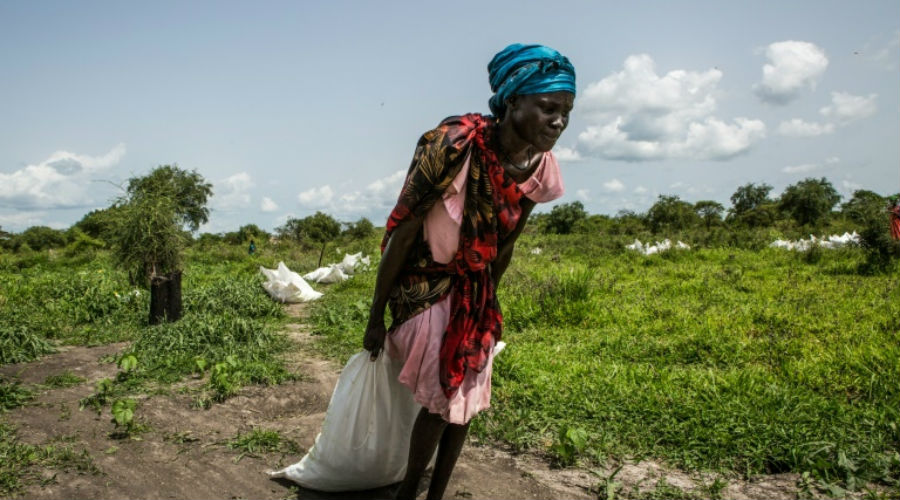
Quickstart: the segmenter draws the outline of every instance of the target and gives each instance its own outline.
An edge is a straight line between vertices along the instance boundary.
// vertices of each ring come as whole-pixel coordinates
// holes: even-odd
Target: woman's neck
[[[498,146],[500,149],[501,157],[514,165],[521,165],[530,161],[534,155],[535,151],[532,145],[520,137],[509,120],[501,120],[498,125]]]

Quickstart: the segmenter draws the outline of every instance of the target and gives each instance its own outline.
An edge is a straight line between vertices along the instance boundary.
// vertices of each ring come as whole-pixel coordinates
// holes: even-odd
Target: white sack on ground
[[[362,351],[351,357],[342,371],[329,404],[322,429],[309,451],[299,462],[280,470],[268,473],[273,478],[286,478],[304,487],[325,492],[366,490],[401,482],[406,472],[411,431],[421,406],[415,402],[412,392],[396,380],[404,364],[387,356],[384,352],[372,363],[369,351]],[[506,347],[502,341],[496,344],[492,352],[495,357]]]
[[[362,257],[362,252],[354,254],[346,254],[341,263],[336,264],[342,272],[348,275],[352,275],[358,269],[367,268],[370,264],[370,256]]]
[[[801,251],[805,251],[814,246],[826,249],[831,249],[840,248],[849,245],[858,245],[860,242],[859,236],[855,231],[851,234],[846,232],[842,235],[832,235],[818,239],[815,235],[810,235],[810,238],[806,240],[803,239],[795,241],[777,239],[768,246],[774,248],[782,248],[788,250]]]
[[[283,262],[279,262],[277,269],[268,269],[260,266],[260,272],[266,277],[267,281],[263,285],[264,288],[272,298],[284,303],[308,302],[320,298],[323,294],[316,291],[299,275],[288,268]]]
[[[304,280],[313,281],[317,283],[335,283],[343,281],[349,278],[341,269],[338,264],[332,264],[327,267],[322,267],[304,275],[303,276]]]
[[[645,245],[639,239],[635,239],[633,243],[625,246],[625,248],[631,250],[639,252],[645,255],[651,255],[669,250],[673,248],[672,243],[668,238],[661,242],[657,241],[654,245],[650,245],[649,242]],[[690,246],[678,240],[674,247],[674,248],[682,250],[689,250]]]
[[[414,401],[412,392],[396,381],[402,367],[402,362],[394,360],[383,353],[373,362],[369,360],[370,352],[363,351],[352,356],[342,371],[329,404],[322,429],[308,453],[299,462],[281,470],[269,473],[272,478],[286,478],[304,487],[321,491],[355,491],[381,487],[401,481],[405,473],[412,427],[421,406]]]

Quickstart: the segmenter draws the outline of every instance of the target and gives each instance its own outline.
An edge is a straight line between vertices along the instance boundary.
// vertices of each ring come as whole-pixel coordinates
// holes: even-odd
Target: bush
[[[543,232],[551,234],[570,234],[578,222],[583,221],[587,218],[587,214],[582,203],[578,201],[570,203],[566,203],[555,206],[547,216],[543,218]]]
[[[25,230],[20,236],[21,241],[33,250],[38,251],[51,248],[59,248],[65,246],[66,242],[65,234],[63,231],[57,230],[44,226],[34,226]]]

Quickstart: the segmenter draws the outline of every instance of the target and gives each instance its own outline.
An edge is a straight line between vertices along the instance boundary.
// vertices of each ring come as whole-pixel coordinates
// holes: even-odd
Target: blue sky
[[[0,1],[0,227],[18,232],[32,225],[69,226],[91,209],[108,206],[125,180],[164,163],[197,170],[214,185],[210,222],[202,230],[220,233],[250,222],[271,230],[290,216],[306,216],[320,209],[348,222],[363,215],[382,225],[397,194],[418,136],[447,115],[488,111],[487,61],[510,42],[545,43],[567,55],[576,67],[579,93],[570,126],[556,146],[568,192],[560,202],[581,200],[590,212],[614,214],[621,209],[645,211],[661,193],[688,200],[713,199],[727,205],[736,187],[751,181],[774,185],[773,195],[805,177],[827,177],[847,199],[856,188],[887,194],[900,191],[900,3],[893,1],[840,2],[451,2],[30,2]]]

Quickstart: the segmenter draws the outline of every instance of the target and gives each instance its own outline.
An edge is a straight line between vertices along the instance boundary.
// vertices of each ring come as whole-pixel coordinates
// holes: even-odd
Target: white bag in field
[[[342,262],[336,265],[346,274],[351,275],[359,268],[367,268],[370,264],[370,256],[362,257],[362,252],[354,254],[345,254]]]
[[[306,302],[320,298],[323,294],[316,291],[297,274],[289,269],[283,262],[279,262],[277,269],[268,269],[260,266],[260,271],[268,280],[262,285],[271,297],[284,303]]]
[[[300,462],[281,470],[269,473],[272,478],[286,478],[306,488],[327,492],[366,490],[400,482],[405,474],[412,428],[421,406],[414,401],[412,392],[396,381],[403,363],[392,359],[383,352],[373,363],[367,350],[352,356],[342,371],[329,404],[322,429],[313,446]]]
[[[317,283],[335,283],[343,281],[349,278],[349,276],[343,272],[339,264],[332,264],[327,267],[322,267],[304,275],[303,276],[304,280],[313,281]]]

